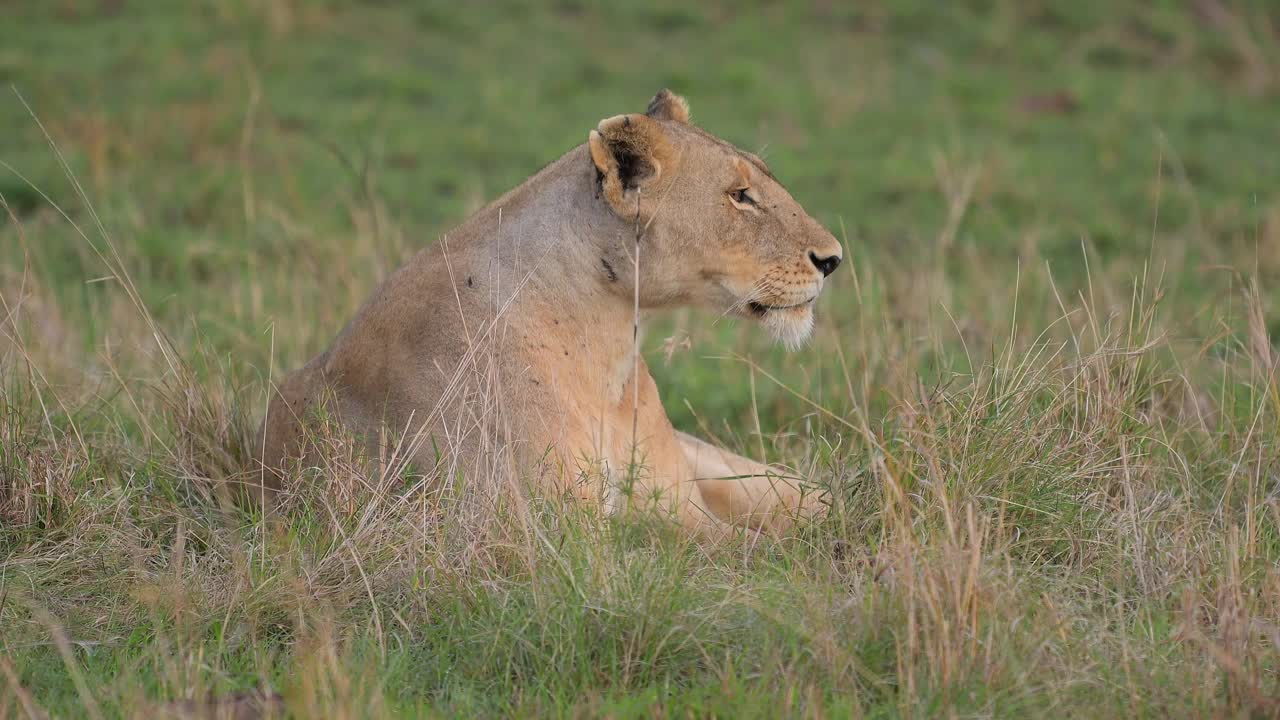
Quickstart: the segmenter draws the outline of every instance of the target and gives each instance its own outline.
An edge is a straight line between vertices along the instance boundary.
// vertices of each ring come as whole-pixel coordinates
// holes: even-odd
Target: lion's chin
[[[811,302],[801,306],[787,308],[769,309],[759,318],[770,334],[788,350],[795,350],[801,347],[808,339],[811,334],[814,324],[814,316]]]

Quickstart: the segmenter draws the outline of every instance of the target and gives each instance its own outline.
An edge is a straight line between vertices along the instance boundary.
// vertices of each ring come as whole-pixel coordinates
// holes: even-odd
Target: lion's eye
[[[733,190],[729,193],[731,198],[735,203],[753,206],[757,204],[756,200],[748,194],[748,188],[741,188],[739,189]]]

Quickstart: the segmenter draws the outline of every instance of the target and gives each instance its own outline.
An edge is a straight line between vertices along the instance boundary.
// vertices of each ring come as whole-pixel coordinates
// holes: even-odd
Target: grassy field
[[[1025,2],[710,3],[554,4],[264,0],[10,0],[0,5],[0,655],[0,717],[150,717],[167,703],[247,692],[277,693],[290,716],[849,717],[1280,716],[1280,175],[1280,9],[1269,1]],[[664,85],[686,95],[701,126],[765,157],[795,196],[845,243],[847,258],[823,297],[814,341],[795,354],[772,347],[762,329],[689,311],[657,320],[644,347],[677,427],[810,473],[832,496],[830,515],[790,537],[696,544],[639,519],[607,521],[551,498],[470,498],[378,489],[339,456],[270,520],[220,502],[217,487],[245,468],[270,381],[322,350],[382,277],[480,206],[583,140],[601,117],[637,110]]]

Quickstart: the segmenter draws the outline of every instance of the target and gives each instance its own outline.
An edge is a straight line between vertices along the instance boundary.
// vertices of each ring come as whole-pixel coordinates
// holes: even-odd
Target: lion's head
[[[840,264],[842,246],[792,198],[761,159],[690,124],[687,101],[665,89],[652,99],[645,114],[618,115],[601,121],[589,135],[590,154],[597,173],[599,196],[615,214],[640,231],[640,301],[649,308],[693,303],[728,313],[760,319],[776,338],[793,349],[807,338],[813,326],[813,306],[826,278]]]

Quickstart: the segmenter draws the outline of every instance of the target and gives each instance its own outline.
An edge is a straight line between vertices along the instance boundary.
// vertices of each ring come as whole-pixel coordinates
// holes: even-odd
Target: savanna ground
[[[1272,2],[1008,2],[756,3],[508,4],[253,1],[11,0],[0,6],[0,369],[0,716],[150,716],[160,703],[250,691],[277,693],[293,717],[484,715],[626,716],[1275,716],[1280,713],[1280,492],[1280,13]],[[446,494],[408,479],[391,487],[353,467],[342,443],[270,519],[226,503],[217,488],[246,467],[270,380],[321,350],[383,275],[480,206],[584,138],[601,117],[637,109],[662,85],[686,94],[701,125],[765,157],[797,198],[844,241],[848,259],[828,286],[813,342],[793,355],[774,349],[760,329],[689,312],[658,320],[644,346],[677,426],[809,472],[831,495],[830,516],[787,538],[693,544],[642,520],[603,520],[550,498],[526,498],[501,478],[457,479]]]

